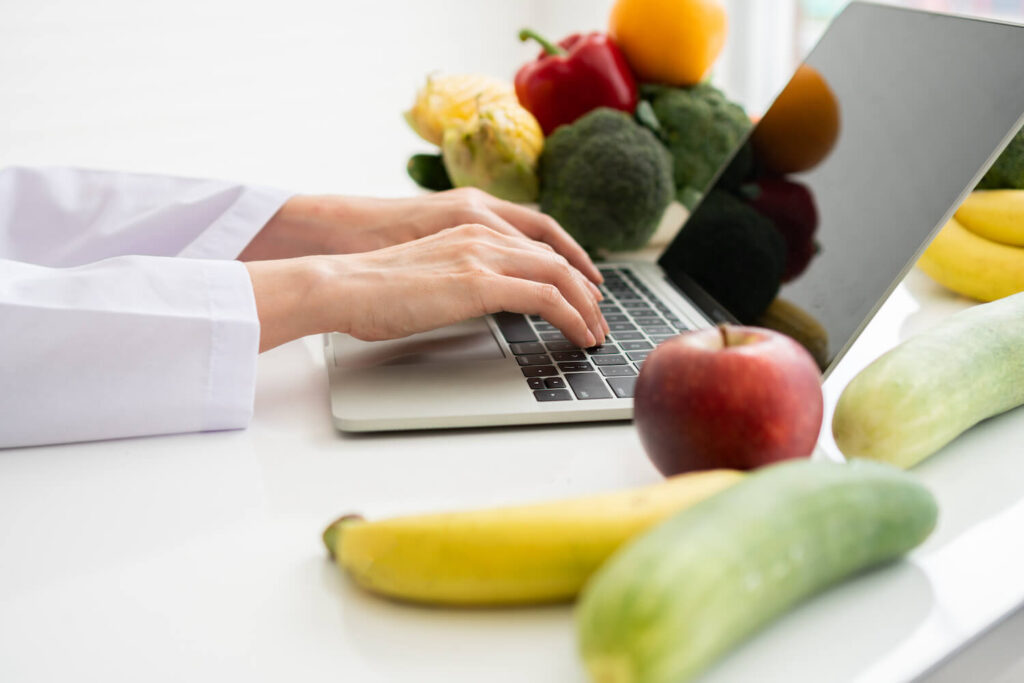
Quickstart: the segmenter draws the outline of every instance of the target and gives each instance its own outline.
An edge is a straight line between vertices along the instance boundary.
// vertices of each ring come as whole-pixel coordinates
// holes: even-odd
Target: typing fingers
[[[533,250],[515,246],[502,246],[493,248],[500,261],[497,265],[502,275],[554,285],[566,302],[576,310],[584,320],[596,343],[603,343],[607,331],[606,324],[600,310],[597,299],[591,291],[592,284],[562,256],[551,252]],[[548,320],[553,324],[558,325],[554,320]]]
[[[556,285],[513,276],[497,275],[479,295],[487,310],[491,312],[506,311],[534,315],[539,315],[556,327],[571,341],[578,346],[585,347],[596,345],[598,341],[579,311],[568,302]]]
[[[549,245],[564,257],[594,283],[600,283],[604,280],[600,272],[584,249],[550,216],[514,203],[488,196],[487,205],[495,214],[529,238]]]
[[[577,264],[570,259],[564,253],[545,241],[536,239],[525,234],[498,214],[494,214],[488,218],[488,225],[503,235],[516,238],[527,243],[534,248],[544,250],[553,256],[557,255],[561,259],[565,261],[575,272],[579,273],[583,284],[597,300],[603,299],[603,295],[590,276],[582,273]],[[590,257],[586,257],[586,253],[580,249],[583,256],[587,258],[587,264]],[[513,204],[511,205],[516,208],[522,208]]]

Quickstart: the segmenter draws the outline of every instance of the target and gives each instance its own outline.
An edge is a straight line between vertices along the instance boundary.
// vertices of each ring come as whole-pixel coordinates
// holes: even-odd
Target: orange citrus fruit
[[[728,20],[721,0],[617,0],[612,9],[609,22],[609,34],[622,51],[638,81],[663,83],[678,86],[692,85],[702,81],[724,46]]]
[[[792,79],[760,122],[752,137],[755,155],[764,167],[777,174],[797,173],[807,171],[821,163],[830,153],[838,138],[840,127],[840,113],[837,99],[820,72],[805,64],[798,68]]]

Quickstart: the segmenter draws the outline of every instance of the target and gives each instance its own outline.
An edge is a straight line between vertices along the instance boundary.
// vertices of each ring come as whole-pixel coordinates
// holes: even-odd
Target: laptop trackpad
[[[377,366],[430,364],[502,359],[504,355],[485,318],[477,318],[453,325],[395,340],[367,342],[340,335],[336,337],[334,346],[336,366],[347,369],[367,368]]]

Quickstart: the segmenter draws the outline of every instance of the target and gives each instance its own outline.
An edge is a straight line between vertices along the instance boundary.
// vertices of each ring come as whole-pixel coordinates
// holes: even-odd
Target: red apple
[[[823,403],[820,372],[814,359],[800,344],[784,334],[758,327],[724,325],[683,333],[660,344],[645,361],[635,386],[634,418],[644,448],[656,467],[666,476],[696,470],[719,468],[749,469],[788,458],[809,456],[813,452],[822,425]]]

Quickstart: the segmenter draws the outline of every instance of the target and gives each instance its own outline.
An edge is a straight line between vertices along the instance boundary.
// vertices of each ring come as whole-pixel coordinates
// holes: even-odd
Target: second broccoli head
[[[674,157],[674,180],[679,200],[691,208],[695,199],[705,192],[717,172],[738,146],[752,127],[752,122],[741,106],[727,99],[721,91],[706,82],[689,88],[678,88],[656,85],[645,85],[640,93],[649,104],[653,118],[645,122],[654,129]],[[743,177],[753,165],[752,155],[747,153],[738,155],[734,166],[743,161],[744,168],[730,168]]]
[[[671,156],[651,131],[636,123],[628,114],[612,109],[599,107],[571,124],[558,127],[546,141],[539,165],[541,210],[554,218],[585,248],[592,253],[601,250],[620,251],[640,248],[650,239],[674,194]]]

